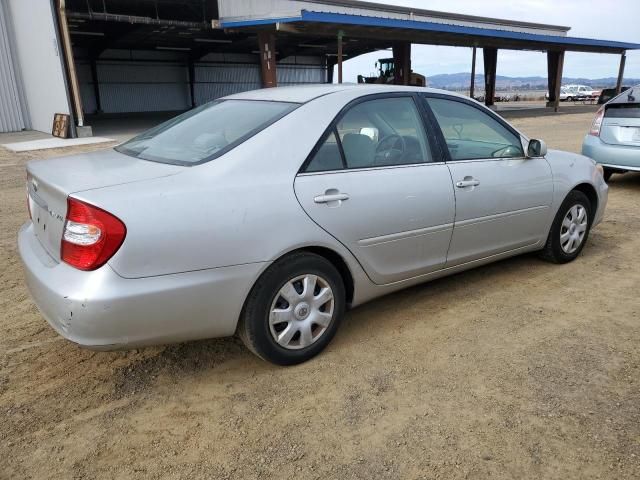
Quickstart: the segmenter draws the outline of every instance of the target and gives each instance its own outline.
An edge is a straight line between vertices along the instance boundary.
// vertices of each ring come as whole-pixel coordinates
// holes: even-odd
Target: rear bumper
[[[107,264],[94,272],[85,272],[57,262],[48,255],[35,236],[31,221],[21,228],[18,238],[19,251],[24,267],[27,286],[37,306],[50,325],[61,335],[71,341],[90,348],[109,349],[176,342],[233,335],[246,295],[266,264],[259,263],[138,279],[126,279],[119,276]]]
[[[640,171],[640,148],[632,146],[616,145],[605,144],[598,136],[587,135],[583,141],[582,150],[582,154],[591,158],[600,164],[606,167],[628,170]]]

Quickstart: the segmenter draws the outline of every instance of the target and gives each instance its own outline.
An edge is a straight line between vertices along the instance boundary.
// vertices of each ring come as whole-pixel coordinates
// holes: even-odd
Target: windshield
[[[232,100],[223,100],[209,103],[189,111],[143,133],[116,148],[118,152],[134,157],[158,162],[185,165],[195,165],[211,160],[227,152],[295,109],[298,105],[293,103],[264,101]]]

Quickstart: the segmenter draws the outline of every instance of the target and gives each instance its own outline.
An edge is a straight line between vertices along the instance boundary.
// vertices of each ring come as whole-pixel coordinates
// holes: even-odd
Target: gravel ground
[[[24,194],[24,163],[30,158],[42,158],[64,153],[52,151],[16,155],[0,150],[0,478],[222,478],[414,479],[549,478],[560,479],[640,479],[640,304],[638,297],[640,274],[635,258],[640,249],[640,175],[613,176],[606,221],[595,230],[579,260],[559,267],[526,255],[410,289],[373,302],[352,311],[328,350],[312,362],[292,368],[274,367],[255,358],[233,338],[123,352],[99,353],[81,349],[59,338],[39,315],[25,288],[16,248],[16,232],[27,216]],[[514,120],[529,135],[547,140],[551,147],[577,151],[593,114],[578,114]]]

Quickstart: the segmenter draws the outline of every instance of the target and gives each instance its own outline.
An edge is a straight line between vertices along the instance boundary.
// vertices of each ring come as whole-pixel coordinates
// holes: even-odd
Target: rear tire
[[[567,196],[560,207],[552,224],[545,247],[540,253],[541,258],[554,263],[563,264],[574,260],[581,252],[587,241],[591,226],[592,216],[592,206],[587,196],[579,191],[573,190]]]
[[[605,182],[609,182],[610,179],[614,173],[618,173],[616,171],[610,168],[604,168],[603,179],[604,177]]]
[[[341,275],[331,262],[318,255],[306,252],[298,252],[285,257],[273,263],[256,282],[247,299],[240,319],[237,332],[248,349],[263,359],[278,365],[293,365],[307,361],[322,351],[334,336],[344,316],[345,308],[345,288]]]

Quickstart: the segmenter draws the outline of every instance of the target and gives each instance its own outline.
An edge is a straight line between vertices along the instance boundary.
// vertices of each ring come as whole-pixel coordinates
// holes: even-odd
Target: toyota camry
[[[591,228],[601,221],[608,197],[601,166],[579,154],[548,150],[543,140],[528,138],[495,113],[471,99],[438,90],[395,86],[317,86],[266,89],[233,95],[193,109],[110,150],[32,162],[27,165],[27,191],[30,219],[20,230],[18,241],[28,287],[43,316],[59,334],[78,344],[99,350],[239,335],[250,350],[266,360],[282,365],[300,363],[319,353],[333,338],[347,310],[396,290],[515,255],[537,251],[544,258],[557,264],[572,261],[582,252]]]

